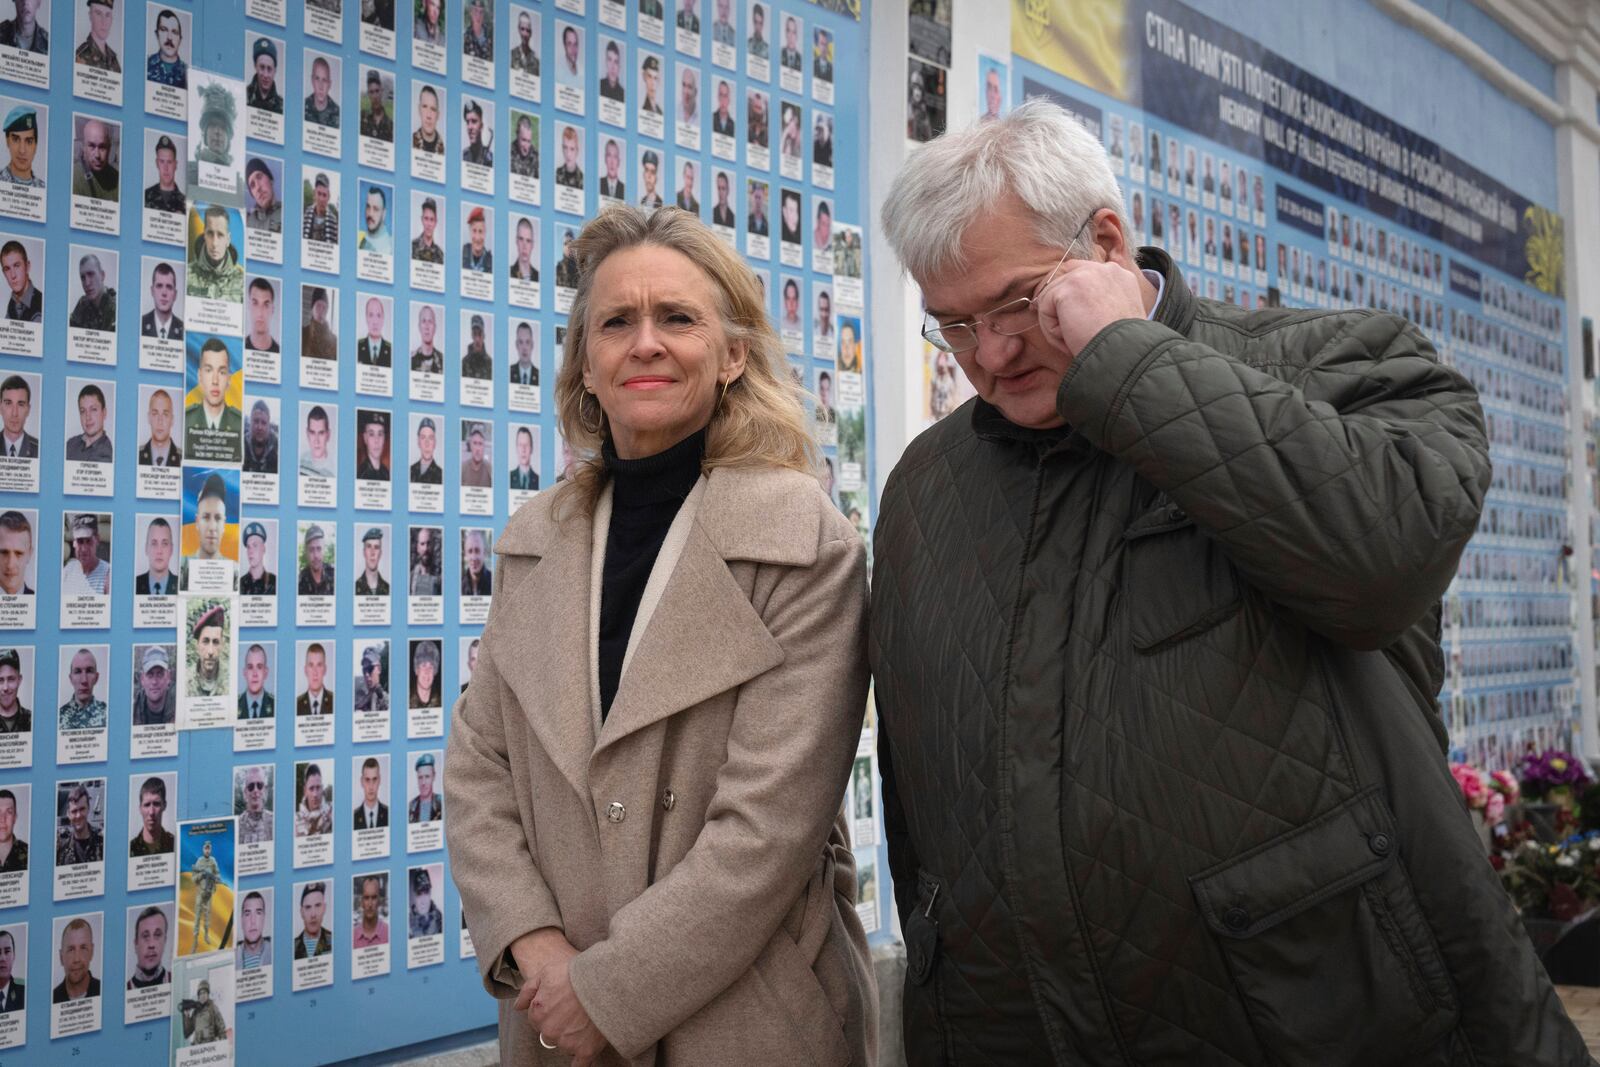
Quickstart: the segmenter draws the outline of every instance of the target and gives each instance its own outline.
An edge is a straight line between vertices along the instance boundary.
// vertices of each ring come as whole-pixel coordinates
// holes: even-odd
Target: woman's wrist
[[[566,944],[564,933],[560,927],[549,926],[525,933],[512,942],[508,950],[524,980],[534,977],[542,964],[552,954],[552,950]]]

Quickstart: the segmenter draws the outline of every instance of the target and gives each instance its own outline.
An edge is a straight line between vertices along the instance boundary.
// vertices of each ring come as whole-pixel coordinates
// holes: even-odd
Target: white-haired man
[[[1246,310],[1195,298],[1162,250],[1132,248],[1105,149],[1057,106],[1039,100],[919,148],[895,182],[881,213],[890,242],[925,296],[927,339],[955,357],[978,395],[911,444],[886,484],[876,530],[871,651],[879,713],[886,833],[909,962],[904,1015],[909,1063],[1590,1063],[1477,840],[1447,768],[1435,698],[1442,679],[1438,603],[1478,518],[1491,471],[1477,397],[1413,326],[1385,313]]]

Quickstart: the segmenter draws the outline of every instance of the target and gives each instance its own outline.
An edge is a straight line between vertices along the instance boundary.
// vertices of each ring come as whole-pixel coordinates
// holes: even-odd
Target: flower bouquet
[[[1506,771],[1486,772],[1469,764],[1452,762],[1449,767],[1486,849],[1490,844],[1496,831],[1505,821],[1508,807],[1516,803],[1520,796],[1520,788],[1515,778]]]
[[[1555,844],[1544,843],[1530,823],[1522,822],[1510,828],[1489,858],[1519,912],[1533,945],[1555,981],[1567,984],[1600,985],[1600,894],[1600,833],[1571,834]],[[1571,814],[1561,809],[1556,820],[1561,830],[1570,831],[1574,825]]]
[[[1521,761],[1518,776],[1523,794],[1530,800],[1554,803],[1570,810],[1574,808],[1577,797],[1591,781],[1591,776],[1581,759],[1564,750],[1548,749],[1541,753],[1528,753]]]

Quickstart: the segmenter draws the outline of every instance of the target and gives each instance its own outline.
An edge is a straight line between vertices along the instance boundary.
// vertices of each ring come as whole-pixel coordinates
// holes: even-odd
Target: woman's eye
[[[624,317],[620,316],[612,316],[602,323],[603,328],[612,328],[624,325],[626,321]]]
[[[677,325],[685,325],[692,324],[693,320],[691,316],[685,313],[678,312],[667,315],[667,322]]]

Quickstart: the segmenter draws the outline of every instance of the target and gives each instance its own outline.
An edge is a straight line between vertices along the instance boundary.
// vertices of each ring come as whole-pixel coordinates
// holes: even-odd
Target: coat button
[[[606,815],[609,821],[616,823],[621,823],[624,819],[626,815],[626,809],[622,803],[614,801],[610,803],[606,811]]]
[[[1248,928],[1251,922],[1248,912],[1243,907],[1235,906],[1227,909],[1222,916],[1223,923],[1228,929],[1237,932]]]
[[[1387,856],[1392,849],[1393,844],[1391,836],[1385,832],[1380,831],[1368,836],[1369,847],[1374,854],[1380,857]]]
[[[676,800],[674,792],[669,788],[664,791],[661,798],[661,804],[664,810],[671,811],[675,805]]]

